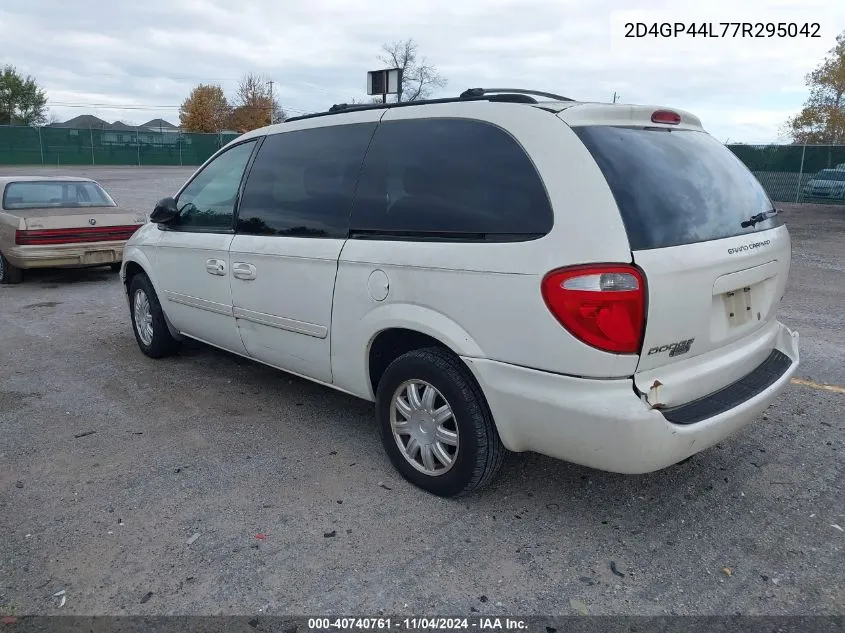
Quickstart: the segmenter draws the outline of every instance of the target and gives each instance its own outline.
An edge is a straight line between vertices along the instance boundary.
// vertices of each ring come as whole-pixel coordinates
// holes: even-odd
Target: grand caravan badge
[[[753,250],[763,247],[771,245],[771,240],[766,240],[759,242],[754,242],[740,246],[731,248],[728,249],[728,254],[730,255]]]

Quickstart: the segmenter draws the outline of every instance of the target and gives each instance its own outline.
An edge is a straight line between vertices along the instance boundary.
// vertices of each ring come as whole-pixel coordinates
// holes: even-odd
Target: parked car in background
[[[106,191],[96,182],[90,179],[71,177],[0,177],[0,283],[10,284],[21,282],[23,269],[58,267],[81,267],[109,265],[115,271],[119,270],[125,242],[146,220],[146,215],[119,207]]]
[[[507,450],[533,452],[618,473],[644,473],[667,467],[717,443],[754,420],[783,392],[799,364],[798,336],[777,319],[792,261],[789,231],[759,182],[732,152],[706,132],[692,113],[646,106],[581,103],[548,94],[471,90],[457,98],[374,106],[345,106],[246,133],[212,156],[172,198],[165,198],[127,245],[122,271],[134,333],[141,352],[153,358],[175,353],[180,339],[187,336],[374,402],[384,449],[399,472],[412,483],[439,496],[455,496],[477,489],[492,480]]]
[[[845,199],[845,163],[833,169],[826,169],[819,172],[810,179],[805,186],[804,191],[805,196],[817,198]]]

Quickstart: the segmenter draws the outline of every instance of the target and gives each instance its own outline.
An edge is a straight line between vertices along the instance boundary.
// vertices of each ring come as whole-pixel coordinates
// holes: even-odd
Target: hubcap
[[[395,441],[403,456],[415,469],[429,476],[439,476],[449,471],[455,463],[459,448],[459,437],[458,428],[450,405],[438,390],[430,384],[421,380],[410,380],[399,386],[392,397],[390,413],[390,421]]]
[[[134,295],[133,306],[135,325],[136,330],[140,339],[144,345],[148,347],[152,344],[153,336],[153,327],[151,310],[149,300],[144,290],[138,289]]]

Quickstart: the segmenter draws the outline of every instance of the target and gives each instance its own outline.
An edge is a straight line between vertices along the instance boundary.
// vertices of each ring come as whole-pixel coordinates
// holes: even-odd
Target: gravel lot
[[[150,361],[137,350],[118,276],[107,269],[31,273],[22,285],[0,287],[0,606],[1,614],[377,614],[575,614],[842,614],[845,610],[845,468],[845,394],[797,383],[755,424],[719,446],[660,473],[636,477],[607,474],[533,455],[512,455],[493,487],[473,497],[448,502],[425,494],[400,480],[381,450],[370,404],[198,344],[167,360]],[[801,332],[802,380],[845,386],[845,207],[784,205],[794,244],[793,271],[781,318]],[[125,205],[149,212],[157,199],[175,191],[193,169],[98,168],[61,172],[93,175]],[[64,590],[65,605],[52,594]]]

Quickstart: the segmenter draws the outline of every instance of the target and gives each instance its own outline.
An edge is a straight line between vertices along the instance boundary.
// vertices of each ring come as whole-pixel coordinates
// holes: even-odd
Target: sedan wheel
[[[16,284],[22,282],[22,270],[14,266],[0,253],[0,283],[5,284]]]

